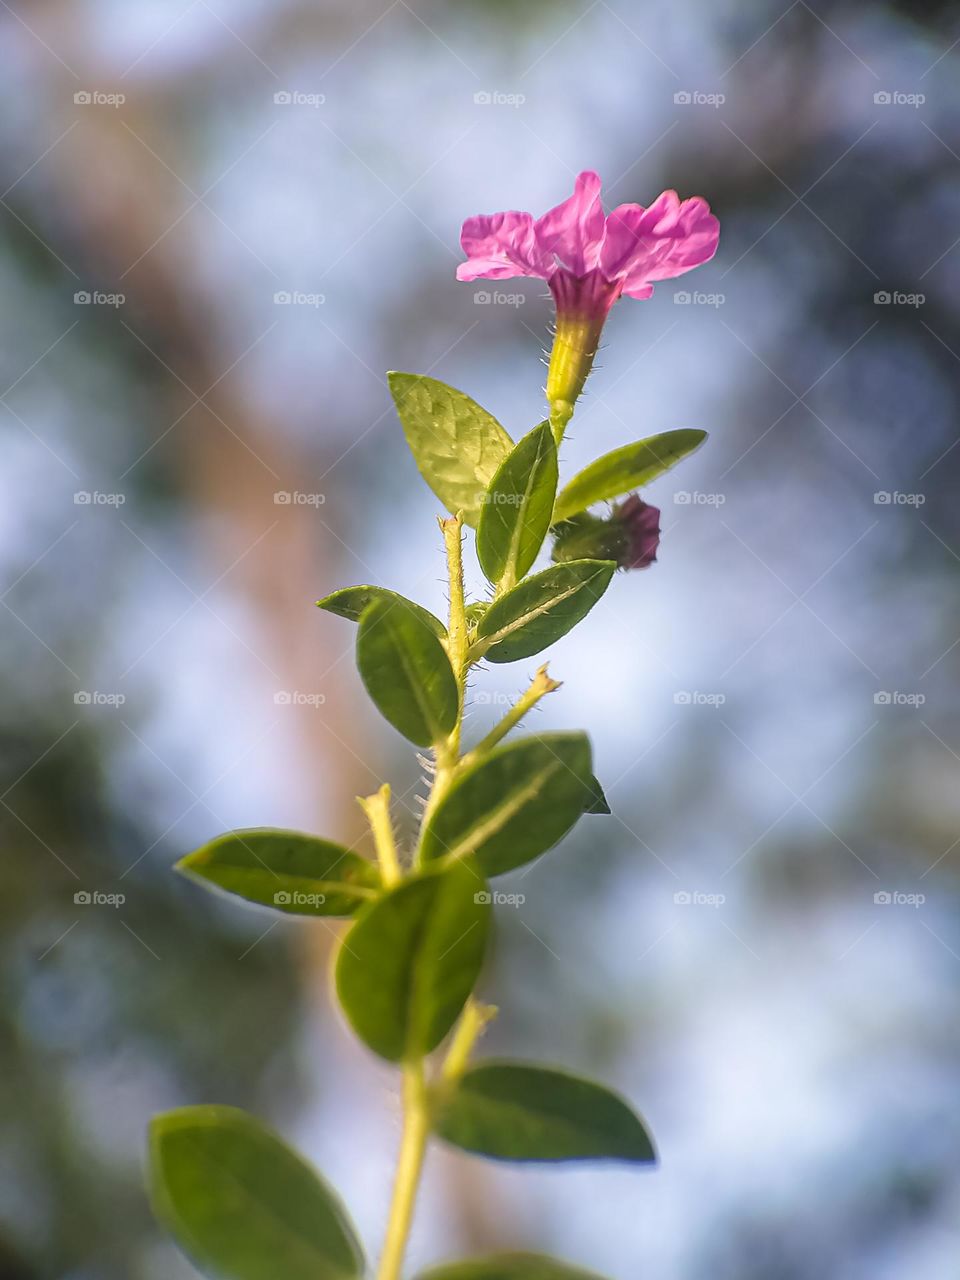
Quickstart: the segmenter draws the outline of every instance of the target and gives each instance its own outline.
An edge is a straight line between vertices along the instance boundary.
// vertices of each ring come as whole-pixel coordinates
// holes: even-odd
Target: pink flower
[[[614,509],[614,518],[620,525],[625,536],[625,544],[619,561],[622,568],[645,568],[655,561],[660,539],[660,509],[646,503],[636,494],[632,494]]]
[[[711,259],[717,248],[720,225],[701,196],[681,201],[675,191],[665,191],[648,207],[624,203],[605,216],[600,199],[601,180],[594,171],[585,171],[576,178],[574,195],[535,221],[529,213],[513,211],[470,217],[462,224],[461,245],[468,259],[457,268],[457,278],[465,281],[525,276],[546,279],[557,305],[557,328],[547,385],[547,397],[561,434],[592,365],[603,323],[614,302],[623,294],[638,299],[650,298],[655,281],[677,277]]]

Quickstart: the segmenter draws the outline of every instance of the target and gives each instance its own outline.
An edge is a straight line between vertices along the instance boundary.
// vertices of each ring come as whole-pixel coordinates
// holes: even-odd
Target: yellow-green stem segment
[[[412,1220],[430,1128],[429,1104],[422,1061],[412,1061],[403,1066],[403,1104],[404,1112],[402,1136],[389,1219],[377,1280],[399,1280]]]

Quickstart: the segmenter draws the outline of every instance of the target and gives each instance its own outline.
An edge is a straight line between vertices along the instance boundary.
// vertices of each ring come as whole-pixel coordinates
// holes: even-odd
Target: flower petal
[[[637,205],[621,205],[608,216],[600,267],[608,277],[624,279],[623,293],[635,298],[647,298],[652,293],[651,282],[678,276],[712,258],[716,251],[719,235],[719,223],[704,199],[696,197],[681,202],[675,191],[666,191],[647,209]]]
[[[532,276],[546,278],[551,268],[550,260],[538,250],[531,214],[525,212],[509,211],[487,215],[476,215],[465,220],[461,233],[461,245],[469,261],[458,265],[457,276],[459,280],[473,280],[479,278],[503,279],[518,276]]]
[[[572,274],[580,276],[597,267],[604,230],[604,216],[600,198],[601,180],[595,171],[585,171],[577,176],[573,195],[538,219],[534,226],[538,245],[545,254],[554,255]]]

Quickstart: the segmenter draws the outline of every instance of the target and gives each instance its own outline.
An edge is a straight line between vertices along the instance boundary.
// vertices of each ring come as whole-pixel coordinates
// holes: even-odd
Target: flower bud
[[[642,501],[639,495],[632,494],[622,503],[615,506],[608,518],[582,513],[558,524],[554,529],[555,539],[552,558],[557,562],[589,558],[613,560],[622,568],[644,568],[655,562],[660,536],[660,509]]]

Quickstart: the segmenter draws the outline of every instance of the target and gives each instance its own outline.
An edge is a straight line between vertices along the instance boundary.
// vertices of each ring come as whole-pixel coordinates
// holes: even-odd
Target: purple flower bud
[[[622,568],[645,568],[655,561],[660,539],[660,509],[646,503],[636,494],[632,494],[614,509],[614,519],[620,523],[625,536],[624,548],[619,563]]]

